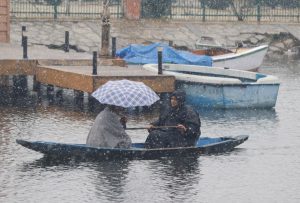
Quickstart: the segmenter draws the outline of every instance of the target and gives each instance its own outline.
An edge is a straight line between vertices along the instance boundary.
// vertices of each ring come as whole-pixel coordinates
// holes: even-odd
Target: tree
[[[258,4],[260,0],[249,0],[241,2],[232,0],[228,0],[228,2],[235,16],[237,17],[238,21],[243,21],[247,16],[249,12],[252,12],[252,8]]]
[[[101,15],[102,28],[101,43],[101,47],[100,56],[103,56],[108,57],[109,55],[109,51],[110,33],[110,12],[109,8],[110,0],[104,0],[103,3],[103,11]]]

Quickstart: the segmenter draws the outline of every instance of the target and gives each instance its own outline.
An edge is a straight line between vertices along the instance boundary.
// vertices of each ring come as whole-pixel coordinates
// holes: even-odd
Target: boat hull
[[[226,108],[271,108],[276,105],[277,97],[280,84],[277,77],[254,72],[223,68],[175,64],[163,64],[163,74],[176,76],[176,89],[180,89],[186,91],[186,102],[189,104],[201,107]],[[157,71],[157,64],[148,64],[142,67],[152,72]]]
[[[279,84],[234,84],[230,85],[218,84],[202,84],[190,82],[180,81],[176,81],[176,89],[180,89],[185,91],[187,96],[186,101],[188,104],[193,105],[200,107],[208,107],[229,109],[232,108],[273,108],[276,104],[279,86]]]
[[[263,45],[258,47],[257,47],[249,49],[249,50],[238,53],[231,53],[212,57],[213,62],[212,66],[215,67],[224,67],[234,69],[250,71],[254,71],[258,69],[261,65],[266,54],[268,49],[268,45]]]
[[[68,144],[58,143],[52,142],[28,141],[17,139],[16,142],[21,145],[27,148],[44,154],[48,157],[50,157],[58,159],[72,157],[80,159],[96,160],[100,161],[103,160],[126,159],[158,159],[163,157],[194,156],[198,156],[204,154],[222,153],[230,151],[247,140],[249,136],[245,135],[241,135],[234,137],[208,138],[201,138],[195,147],[168,148],[152,149],[147,149],[143,148],[143,143],[139,143],[133,144],[132,148],[128,149],[107,148],[103,148],[89,147],[84,144]]]

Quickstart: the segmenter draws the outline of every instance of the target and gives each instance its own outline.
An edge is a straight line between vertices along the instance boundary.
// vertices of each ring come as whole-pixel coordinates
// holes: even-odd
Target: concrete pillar
[[[124,8],[124,15],[126,19],[132,20],[136,20],[140,19],[141,13],[141,0],[123,0]]]
[[[9,43],[10,41],[10,6],[10,1],[8,0],[0,0],[0,42]]]

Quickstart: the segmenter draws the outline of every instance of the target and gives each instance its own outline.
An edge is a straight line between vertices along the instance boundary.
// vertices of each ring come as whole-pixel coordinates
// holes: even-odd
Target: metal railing
[[[300,0],[142,0],[142,15],[144,18],[153,17],[162,17],[176,19],[191,19],[203,21],[240,21],[279,22],[300,22]],[[152,2],[158,2],[153,4]],[[158,11],[158,13],[154,12]]]
[[[163,18],[180,19],[206,21],[237,21],[260,22],[300,22],[300,0],[141,0],[141,18]],[[87,18],[100,18],[103,8],[103,2],[108,0],[11,0],[11,14],[12,18],[78,18],[82,19]],[[123,9],[123,0],[110,0],[110,8],[111,18],[121,18],[124,16]]]
[[[103,3],[107,0],[11,0],[10,13],[12,18],[48,18],[69,19],[76,18],[87,19],[100,18],[103,11]],[[123,17],[123,9],[122,0],[110,0],[110,6],[109,6],[111,18],[119,18]]]
[[[198,19],[202,21],[243,21],[276,22],[299,22],[300,10],[300,0],[171,0],[171,10],[168,17],[175,19]]]

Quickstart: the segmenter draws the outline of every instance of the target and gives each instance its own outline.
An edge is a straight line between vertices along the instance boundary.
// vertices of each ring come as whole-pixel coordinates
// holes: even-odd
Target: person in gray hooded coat
[[[158,120],[152,123],[149,129],[149,134],[145,142],[145,148],[158,148],[181,147],[185,147],[194,146],[198,140],[201,133],[200,130],[201,123],[199,115],[194,109],[190,106],[185,105],[185,92],[181,90],[177,90],[171,94],[170,103],[170,108],[165,111],[160,115]],[[161,128],[161,127],[166,126],[165,128]],[[156,126],[160,127],[160,128],[156,128]]]
[[[88,135],[86,142],[88,146],[96,147],[113,148],[130,148],[132,142],[130,136],[125,132],[126,124],[126,117],[121,117],[120,112],[122,111],[122,107],[112,106],[107,106],[104,110],[100,112],[96,118],[94,123]]]

